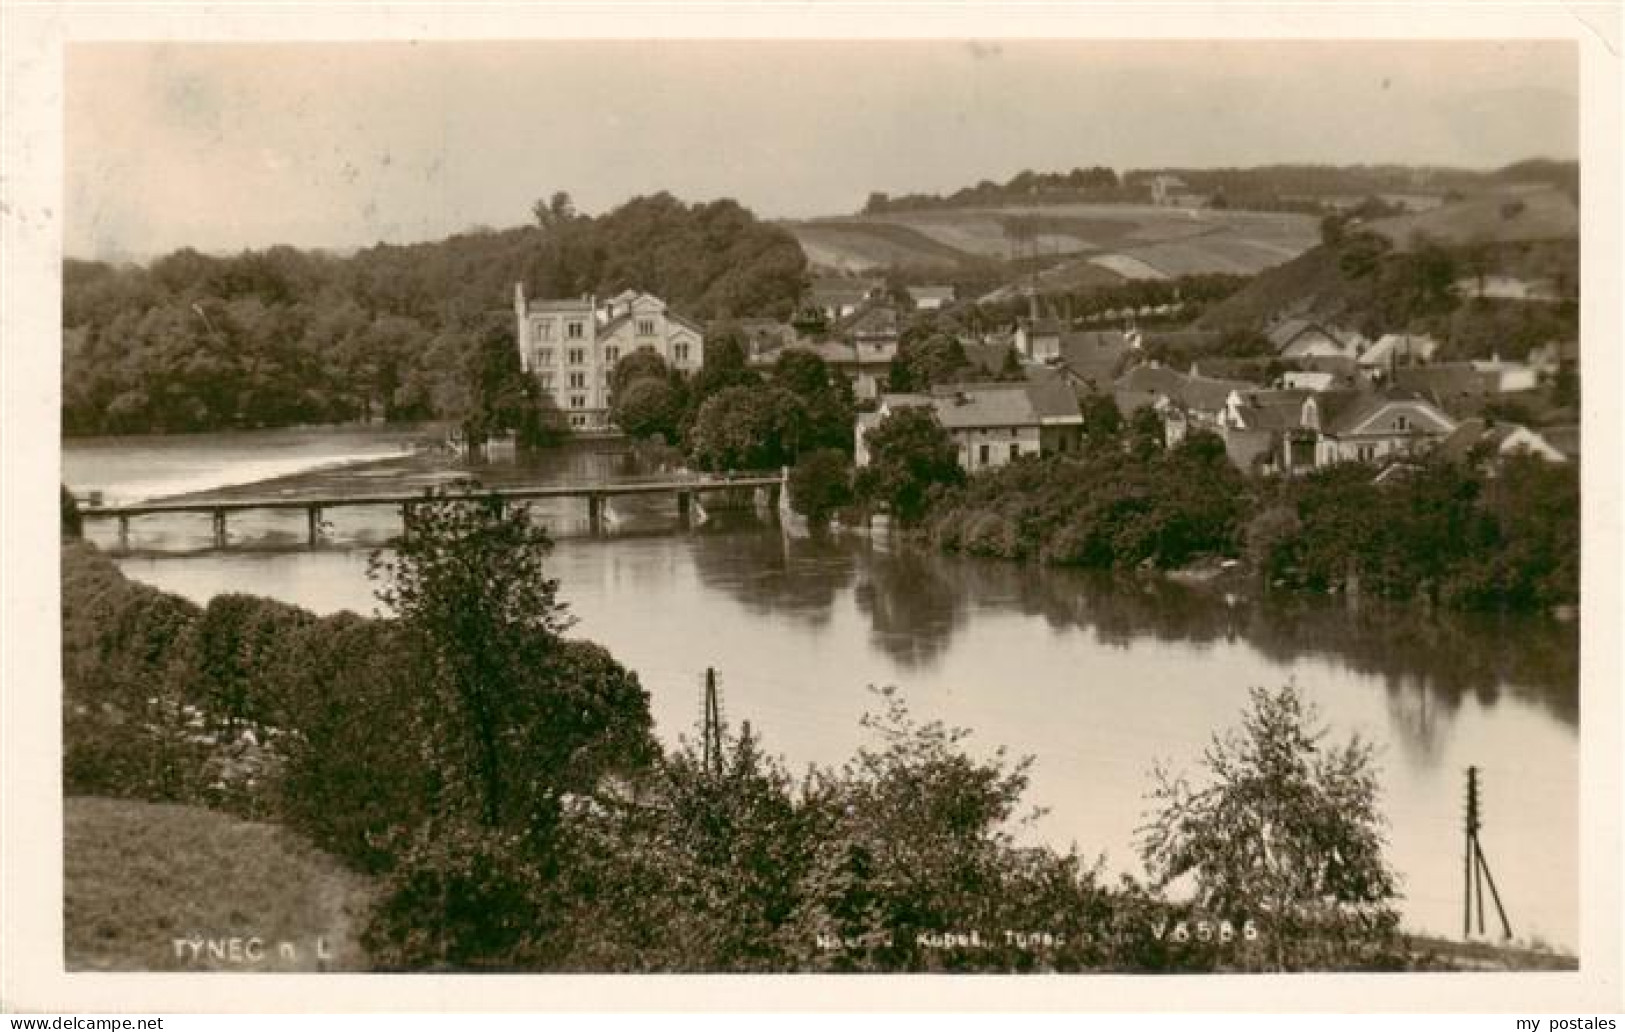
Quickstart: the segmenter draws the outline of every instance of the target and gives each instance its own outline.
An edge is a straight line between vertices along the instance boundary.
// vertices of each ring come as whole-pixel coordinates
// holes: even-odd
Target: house
[[[657,353],[673,369],[692,374],[703,365],[704,331],[698,324],[670,310],[660,297],[627,289],[601,305],[593,295],[572,299],[527,299],[523,283],[516,283],[514,298],[518,350],[522,370],[536,377],[540,386],[565,413],[572,428],[580,430],[608,430],[610,373],[620,358],[640,349]]]
[[[1422,366],[1400,367],[1393,371],[1392,386],[1413,392],[1428,399],[1435,405],[1447,411],[1459,414],[1477,411],[1487,397],[1495,393],[1493,381],[1467,361]]]
[[[1015,345],[1019,353],[1028,361],[1043,362],[1058,358],[1061,350],[1061,326],[1059,321],[1051,317],[1030,317],[1018,323],[1014,337]]]
[[[1358,365],[1367,370],[1381,370],[1400,365],[1407,365],[1430,361],[1439,348],[1438,342],[1429,335],[1389,333],[1383,335],[1357,358]]]
[[[1338,385],[1338,376],[1332,372],[1318,371],[1287,371],[1282,374],[1280,388],[1287,390],[1304,390],[1316,392],[1329,390]]]
[[[1231,394],[1254,390],[1255,385],[1243,381],[1223,380],[1185,373],[1152,362],[1133,367],[1115,381],[1112,388],[1114,400],[1123,418],[1131,418],[1139,408],[1149,407],[1158,412],[1164,421],[1166,446],[1173,447],[1192,429],[1218,429]]]
[[[747,318],[712,324],[707,330],[712,337],[731,329],[744,338],[747,361],[765,355],[770,356],[782,348],[796,342],[799,338],[793,327],[788,324],[769,319]]]
[[[1562,341],[1550,341],[1531,351],[1527,359],[1529,365],[1536,370],[1538,376],[1548,378],[1554,377],[1559,371],[1577,371],[1579,363],[1579,345],[1577,340],[1566,340]]]
[[[1347,461],[1373,462],[1418,454],[1446,438],[1458,427],[1453,419],[1425,399],[1408,391],[1321,392],[1309,395],[1302,402],[1298,424],[1285,437],[1280,465],[1289,472],[1309,466],[1321,467]]]
[[[797,352],[815,355],[852,384],[854,396],[862,401],[878,398],[889,375],[891,363],[896,355],[895,341],[889,346],[873,344],[863,345],[845,341],[809,341],[799,340],[769,351],[751,354],[749,363],[758,368],[771,367],[782,354]]]
[[[1303,390],[1270,389],[1231,393],[1219,421],[1218,433],[1225,444],[1227,455],[1237,468],[1247,471],[1259,466],[1273,469],[1278,462],[1286,436],[1301,426],[1303,401],[1315,392]]]
[[[1480,418],[1471,418],[1461,422],[1457,429],[1439,444],[1439,453],[1456,460],[1467,460],[1476,456],[1499,457],[1522,453],[1532,455],[1554,463],[1570,462],[1570,456],[1540,432],[1514,423],[1493,422]]]
[[[908,286],[907,291],[917,311],[935,311],[940,310],[952,304],[956,298],[956,289],[950,285]]]
[[[1072,451],[1080,447],[1083,421],[1074,392],[1057,378],[1043,381],[941,385],[926,393],[882,395],[876,411],[859,414],[855,435],[855,464],[860,467],[867,465],[871,459],[866,444],[866,435],[894,411],[914,407],[929,407],[957,446],[960,465],[968,472],[1002,466],[1020,457]]]
[[[1138,350],[1137,338],[1132,332],[1110,331],[1063,332],[1060,337],[1058,354],[1050,363],[1076,389],[1110,391],[1127,363]]]
[[[888,302],[867,301],[850,315],[833,326],[830,331],[831,336],[851,343],[863,349],[866,355],[876,355],[888,350],[894,357],[900,334],[900,320],[898,310]]]
[[[885,286],[881,280],[834,277],[823,277],[812,280],[808,291],[807,302],[809,306],[820,311],[830,323],[852,316],[865,302],[883,295]]]
[[[1459,278],[1453,285],[1454,291],[1462,298],[1539,302],[1555,302],[1561,299],[1554,283],[1548,280],[1527,280],[1517,277],[1498,274],[1489,274],[1481,277],[1473,276]]]
[[[1369,344],[1360,333],[1307,319],[1292,318],[1280,321],[1265,331],[1265,335],[1275,346],[1278,355],[1286,360],[1310,357],[1337,357],[1357,359]]]
[[[1489,360],[1476,360],[1470,363],[1474,370],[1482,376],[1491,393],[1509,393],[1536,389],[1539,377],[1536,370],[1521,362],[1501,360],[1497,354]]]

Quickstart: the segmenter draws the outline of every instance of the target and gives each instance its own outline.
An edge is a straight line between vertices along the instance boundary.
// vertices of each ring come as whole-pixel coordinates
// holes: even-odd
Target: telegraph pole
[[[1464,916],[1463,935],[1464,939],[1472,935],[1472,920],[1476,909],[1478,931],[1481,935],[1485,932],[1483,888],[1486,880],[1502,926],[1504,939],[1512,939],[1512,934],[1509,922],[1482,848],[1478,833],[1482,825],[1479,797],[1478,767],[1470,766],[1467,770],[1467,798],[1464,851]]]
[[[715,669],[707,667],[705,674],[704,713],[703,722],[703,767],[707,774],[720,775],[723,767],[722,722]]]

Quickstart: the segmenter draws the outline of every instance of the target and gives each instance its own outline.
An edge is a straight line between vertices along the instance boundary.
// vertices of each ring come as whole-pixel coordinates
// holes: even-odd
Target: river
[[[1035,758],[1026,802],[1043,812],[1019,834],[1105,858],[1107,869],[1141,873],[1134,845],[1155,763],[1193,771],[1211,734],[1237,723],[1251,688],[1297,684],[1338,738],[1355,732],[1376,746],[1391,860],[1403,877],[1405,922],[1415,930],[1459,936],[1462,900],[1462,821],[1466,766],[1481,768],[1484,850],[1518,939],[1578,948],[1578,629],[1542,618],[1490,618],[1347,606],[1335,600],[1237,600],[1158,581],[1123,581],[1082,573],[936,555],[880,535],[796,536],[748,513],[717,513],[693,530],[679,530],[670,500],[617,501],[606,535],[589,536],[582,502],[551,502],[538,513],[558,537],[551,568],[578,623],[570,633],[599,641],[648,688],[658,732],[668,744],[695,734],[704,668],[717,668],[727,719],[748,722],[793,769],[842,762],[864,740],[859,718],[877,704],[870,686],[897,685],[917,716],[971,729],[969,749]],[[396,530],[393,513],[338,509],[326,547],[303,549],[304,514],[232,518],[233,549],[212,551],[208,517],[138,519],[120,565],[130,576],[201,602],[224,590],[264,594],[321,612],[374,611],[366,554]],[[357,429],[66,441],[63,482],[119,500],[196,490],[328,465],[400,455],[412,434]],[[644,466],[615,445],[562,448],[527,469],[497,463],[484,478],[570,480],[637,473]],[[113,527],[96,521],[87,535],[109,548],[117,543]]]

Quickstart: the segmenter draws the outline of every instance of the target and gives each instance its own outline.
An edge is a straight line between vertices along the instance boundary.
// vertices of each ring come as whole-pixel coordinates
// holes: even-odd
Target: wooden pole
[[[1472,873],[1477,835],[1479,831],[1479,768],[1467,766],[1467,820],[1466,849],[1462,854],[1461,879],[1462,892],[1461,913],[1461,938],[1467,939],[1472,933]]]
[[[1475,848],[1478,864],[1489,884],[1490,889],[1503,929],[1504,938],[1509,940],[1513,937],[1508,919],[1500,898],[1487,862],[1484,857],[1481,847],[1475,838]],[[1482,899],[1480,895],[1480,907],[1482,907]],[[1483,930],[1481,917],[1481,931]]]

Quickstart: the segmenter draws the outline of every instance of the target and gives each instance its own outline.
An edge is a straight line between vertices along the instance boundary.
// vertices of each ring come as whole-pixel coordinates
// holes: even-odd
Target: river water
[[[1480,840],[1518,938],[1578,948],[1578,635],[1576,626],[1538,618],[1487,618],[1350,608],[1334,600],[1240,600],[1174,585],[936,555],[880,535],[796,536],[751,513],[717,512],[692,530],[679,529],[671,500],[617,501],[607,534],[588,535],[583,502],[549,502],[536,512],[558,538],[551,569],[578,623],[570,633],[599,641],[643,680],[661,738],[694,737],[704,668],[717,668],[728,720],[746,720],[793,768],[840,763],[864,740],[859,718],[877,705],[870,686],[897,685],[917,717],[969,728],[973,751],[1035,757],[1026,801],[1044,812],[1019,834],[1104,857],[1107,869],[1141,873],[1134,845],[1155,763],[1192,771],[1212,733],[1237,723],[1251,687],[1299,686],[1338,739],[1355,732],[1377,747],[1391,860],[1402,875],[1406,924],[1417,930],[1459,936],[1462,904],[1462,819],[1466,766],[1480,767],[1485,821]],[[232,549],[213,551],[208,517],[137,519],[120,563],[128,575],[201,602],[225,590],[268,595],[324,613],[374,610],[366,553],[397,531],[392,511],[333,510],[328,545],[304,549],[304,515],[232,517]],[[400,455],[412,434],[366,430],[257,433],[65,442],[63,481],[118,501],[195,490],[332,464]],[[526,469],[500,463],[481,471],[482,479],[576,480],[653,471],[621,448],[600,445],[563,448]],[[87,535],[109,548],[118,544],[113,527],[93,521]],[[406,484],[425,480],[384,467],[364,474]]]

